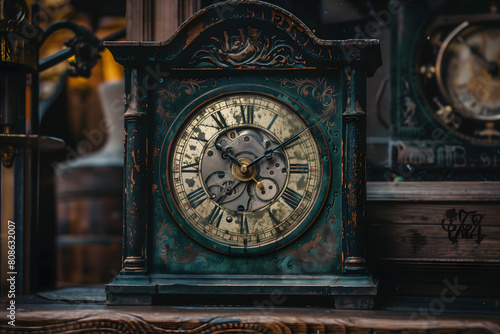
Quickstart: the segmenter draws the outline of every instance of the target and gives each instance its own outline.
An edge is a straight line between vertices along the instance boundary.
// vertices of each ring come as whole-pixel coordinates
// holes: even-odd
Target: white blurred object
[[[57,168],[99,167],[123,166],[124,162],[123,151],[124,125],[123,105],[124,83],[121,79],[120,81],[110,81],[100,84],[99,88],[99,95],[104,116],[98,129],[93,129],[84,133],[89,141],[99,141],[99,138],[105,138],[107,134],[107,141],[101,149],[73,160],[70,160],[60,164]]]

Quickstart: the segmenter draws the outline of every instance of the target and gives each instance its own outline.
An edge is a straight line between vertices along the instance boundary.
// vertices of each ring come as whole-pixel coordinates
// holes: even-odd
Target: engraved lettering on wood
[[[448,239],[454,244],[458,243],[458,239],[471,239],[475,238],[475,242],[479,245],[486,236],[481,231],[481,223],[487,213],[481,214],[476,211],[470,211],[460,210],[457,215],[457,212],[454,208],[446,211],[445,215],[441,222],[442,229],[448,232]]]

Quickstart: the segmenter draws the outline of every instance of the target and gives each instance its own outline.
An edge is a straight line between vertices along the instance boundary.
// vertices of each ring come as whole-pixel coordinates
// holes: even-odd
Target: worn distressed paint
[[[362,229],[364,228],[363,222],[365,209],[366,193],[366,149],[365,128],[366,116],[365,112],[366,100],[366,77],[362,70],[353,66],[346,73],[347,90],[348,98],[345,112],[343,113],[345,142],[344,153],[344,194],[345,198],[344,209],[344,221],[345,241],[344,250],[345,254],[344,267],[344,273],[363,273],[367,271],[363,261],[352,261],[352,259],[364,259],[364,245]]]
[[[197,293],[198,289],[171,275],[190,275],[208,294],[269,293],[273,288],[274,277],[279,276],[284,289],[296,286],[294,293],[303,294],[315,293],[350,296],[366,290],[371,297],[376,291],[376,285],[359,268],[364,262],[362,233],[357,231],[363,224],[365,188],[364,99],[366,74],[371,75],[380,64],[380,52],[377,40],[324,41],[317,38],[295,17],[273,5],[246,0],[209,6],[192,17],[167,42],[118,42],[106,43],[116,60],[125,66],[125,158],[124,269],[107,288],[108,303],[151,303],[151,294]],[[262,253],[234,256],[224,244],[214,242],[205,247],[188,236],[189,230],[171,195],[170,152],[184,121],[197,111],[198,105],[241,91],[263,95],[281,101],[297,112],[307,124],[317,124],[313,129],[321,154],[322,182],[320,195],[309,217],[304,220],[302,228],[292,232],[294,241],[290,243],[276,242],[276,249]],[[230,53],[239,45],[222,46],[238,34],[249,42],[240,55]],[[273,49],[261,49],[259,39],[264,37],[285,43]],[[262,281],[260,288],[244,289],[252,279]],[[353,270],[362,275],[355,279],[347,277]],[[147,68],[161,71],[152,76]],[[349,52],[354,46],[361,47],[357,52]],[[332,281],[325,289],[323,280]],[[285,62],[276,55],[289,57]],[[232,10],[221,11],[228,5]]]

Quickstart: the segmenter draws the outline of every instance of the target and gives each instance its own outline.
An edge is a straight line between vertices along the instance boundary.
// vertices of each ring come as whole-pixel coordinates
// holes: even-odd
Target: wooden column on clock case
[[[149,137],[148,90],[149,76],[154,75],[149,71],[124,64],[125,74],[125,110],[124,119],[125,135],[124,140],[125,146],[124,189],[123,257],[122,270],[115,280],[118,286],[109,285],[107,293],[108,303],[119,304],[150,305],[155,288],[149,281],[147,274],[147,227],[149,207],[149,171],[147,150],[149,143]],[[166,40],[174,33],[180,23],[199,7],[200,0],[192,0],[182,3],[177,0],[127,0],[127,38],[136,42],[126,42],[128,46],[140,46],[142,41]],[[127,294],[122,294],[119,300],[114,298],[114,294],[123,293],[121,285],[127,285]],[[149,41],[149,45],[155,45]]]
[[[121,301],[115,301],[111,293],[120,293],[120,287],[110,287],[108,298],[116,304],[124,303],[145,304],[151,304],[151,293],[154,292],[154,287],[150,285],[147,276],[146,240],[147,234],[149,184],[148,179],[148,157],[147,152],[149,131],[149,127],[147,74],[137,69],[125,66],[125,91],[124,138],[125,147],[124,188],[123,257],[122,270],[114,280],[128,286],[127,294]],[[138,41],[130,44],[140,44]]]
[[[364,235],[364,226],[366,194],[366,74],[362,69],[351,65],[345,68],[347,103],[343,116],[343,176],[344,180],[343,185],[344,206],[343,211],[343,233],[345,240],[343,252],[343,274],[366,274]]]
[[[124,115],[125,129],[125,178],[124,182],[125,187],[124,202],[126,209],[124,213],[124,237],[123,271],[132,274],[142,274],[146,273],[145,244],[146,227],[148,212],[148,202],[147,198],[148,192],[148,161],[147,156],[148,132],[147,89],[140,84],[145,81],[138,74],[137,69],[127,69],[126,74],[126,110]]]

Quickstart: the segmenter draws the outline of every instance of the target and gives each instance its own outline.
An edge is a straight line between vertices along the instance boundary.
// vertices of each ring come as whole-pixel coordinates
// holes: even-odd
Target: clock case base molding
[[[260,1],[239,0],[215,4],[200,11],[183,24],[172,38],[165,42],[105,42],[115,58],[125,69],[125,174],[123,253],[123,271],[106,287],[107,305],[148,305],[161,303],[160,299],[179,300],[178,295],[226,297],[229,302],[239,296],[269,298],[274,292],[299,296],[307,305],[318,296],[333,298],[335,308],[372,308],[378,285],[367,273],[363,233],[366,190],[366,76],[372,76],[381,63],[379,41],[375,40],[324,41],[317,38],[294,16],[277,7]],[[314,219],[295,240],[283,245],[276,242],[277,248],[266,253],[230,254],[220,249],[197,242],[185,231],[187,223],[171,203],[166,171],[173,167],[167,164],[168,146],[163,142],[172,143],[188,114],[209,100],[234,92],[259,93],[286,102],[296,110],[302,110],[301,116],[308,125],[316,125],[314,130],[325,149],[323,165],[327,171],[335,170],[334,176],[322,175],[327,186]]]
[[[372,309],[378,288],[378,282],[370,276],[344,276],[338,275],[318,276],[296,275],[279,276],[261,275],[150,275],[139,275],[135,276],[127,275],[120,275],[111,283],[106,286],[107,305],[152,305],[156,296],[165,297],[180,295],[194,295],[202,297],[219,296],[234,296],[226,299],[231,303],[226,306],[234,306],[235,296],[255,298],[257,300],[278,295],[277,300],[284,300],[283,297],[292,296],[322,296],[328,299],[328,303],[338,309]],[[243,302],[240,300],[235,300],[238,304]]]

